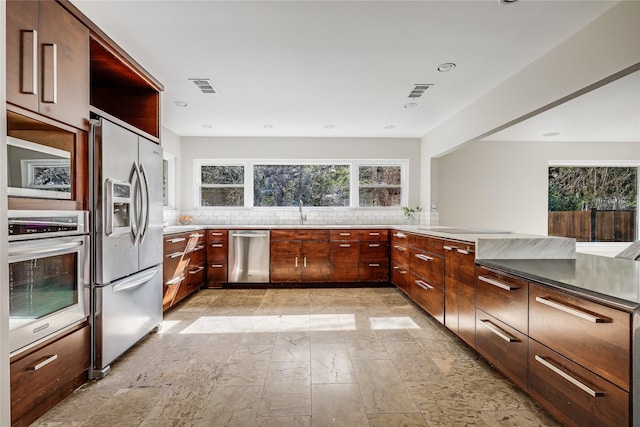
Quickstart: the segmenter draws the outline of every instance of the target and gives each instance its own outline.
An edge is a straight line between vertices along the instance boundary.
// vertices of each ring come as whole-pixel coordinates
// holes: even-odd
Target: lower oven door
[[[12,353],[71,325],[87,319],[89,302],[89,266],[88,261],[89,239],[87,235],[74,237],[50,238],[27,241],[11,242],[8,249],[9,261],[9,303],[10,349]]]

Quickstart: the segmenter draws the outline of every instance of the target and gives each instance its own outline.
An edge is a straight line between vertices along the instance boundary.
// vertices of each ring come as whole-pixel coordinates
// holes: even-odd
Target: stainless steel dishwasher
[[[269,283],[270,230],[229,230],[228,278],[228,283]]]

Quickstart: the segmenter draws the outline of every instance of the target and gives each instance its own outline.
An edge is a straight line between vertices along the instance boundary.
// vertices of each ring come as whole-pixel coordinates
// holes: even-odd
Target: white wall
[[[193,159],[302,159],[307,160],[322,159],[409,159],[409,206],[418,205],[419,196],[420,170],[420,139],[365,138],[266,138],[238,137],[234,138],[212,137],[182,137],[181,156],[181,168],[182,180],[180,206],[183,211],[190,211],[194,208],[193,177]]]
[[[8,298],[0,298],[0,426],[10,426],[9,373],[9,305]],[[0,279],[0,295],[9,295],[8,282],[7,231],[7,185],[5,173],[0,173],[0,231]],[[3,28],[0,32],[0,171],[6,171],[6,94],[6,63],[5,44],[6,32]],[[0,22],[6,22],[5,0],[0,0]]]
[[[502,229],[525,233],[547,235],[547,207],[548,165],[550,160],[640,160],[640,142],[615,143],[534,141],[527,142],[481,141],[471,143],[436,160],[438,164],[439,219],[441,224],[459,226],[473,226]]]
[[[442,156],[463,144],[493,132],[510,123],[522,120],[535,111],[549,108],[561,98],[577,94],[586,87],[640,62],[640,1],[625,1],[617,4],[599,18],[510,78],[505,81],[433,131],[423,137],[421,143],[422,170],[421,177],[421,204],[426,205],[432,200],[431,187],[446,188],[446,183],[439,185],[432,181],[433,177],[430,170],[431,158]]]

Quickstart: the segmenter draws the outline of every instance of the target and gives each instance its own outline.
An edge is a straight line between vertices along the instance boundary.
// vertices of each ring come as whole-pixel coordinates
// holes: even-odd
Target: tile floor
[[[138,426],[151,427],[270,426],[346,426],[557,426],[547,414],[399,291],[389,288],[231,290],[202,290],[167,314],[161,330],[137,345],[112,365],[112,372],[102,380],[89,382],[34,423],[38,427]]]

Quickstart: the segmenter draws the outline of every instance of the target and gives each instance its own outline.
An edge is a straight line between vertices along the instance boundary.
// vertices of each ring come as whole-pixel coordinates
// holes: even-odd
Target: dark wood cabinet
[[[330,245],[331,267],[331,281],[344,283],[357,282],[359,277],[359,270],[357,266],[359,257],[359,242],[356,240],[351,240],[349,241],[331,241]]]
[[[471,346],[475,347],[475,329],[476,325],[475,316],[475,246],[467,242],[455,241],[444,241],[443,246],[445,261],[445,326]]]
[[[181,301],[202,286],[204,282],[205,244],[205,234],[201,231],[168,234],[164,236],[164,243],[163,282],[164,286],[163,295],[163,310],[167,310]]]
[[[484,267],[477,267],[476,295],[476,307],[523,333],[528,335],[528,281],[491,269]]]
[[[359,251],[358,274],[359,281],[364,283],[389,282],[389,241],[388,230],[370,229],[372,230],[359,230]]]
[[[90,362],[90,327],[88,323],[84,323],[57,337],[11,358],[10,367],[11,419],[13,427],[28,426],[39,417],[58,403],[82,384],[87,381]]]
[[[329,230],[298,229],[300,230],[271,230],[270,267],[271,283],[331,282],[331,258],[330,253]]]
[[[88,129],[89,101],[89,29],[59,3],[54,1],[22,1],[8,0],[7,5],[7,100],[10,104],[35,112],[81,129]]]
[[[222,288],[227,281],[228,263],[228,230],[217,229],[211,230],[206,230],[206,276],[208,288]]]

